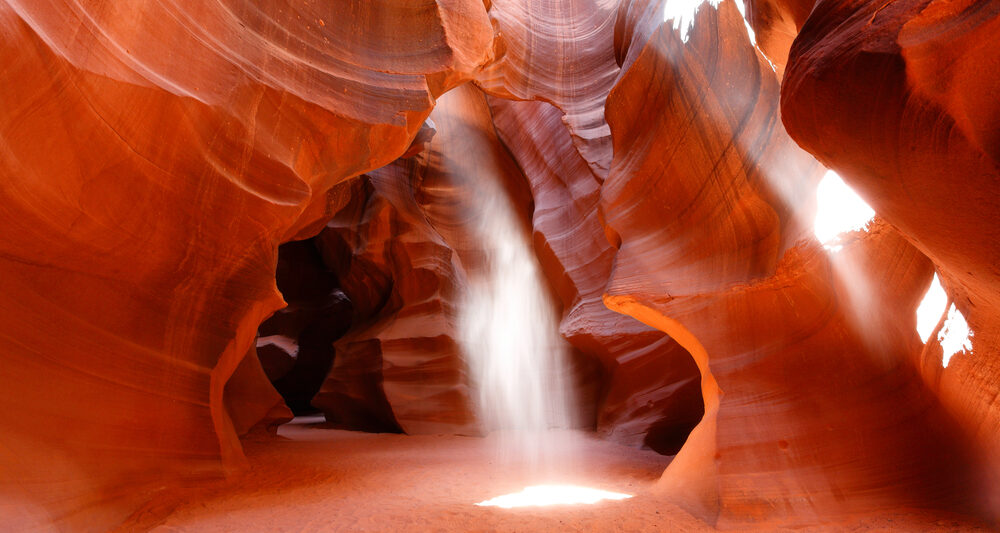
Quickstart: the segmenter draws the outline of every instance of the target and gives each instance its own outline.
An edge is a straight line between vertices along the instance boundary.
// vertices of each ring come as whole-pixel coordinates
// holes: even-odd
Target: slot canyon
[[[1000,0],[0,0],[0,531],[80,532],[405,531],[995,531],[1000,525]]]

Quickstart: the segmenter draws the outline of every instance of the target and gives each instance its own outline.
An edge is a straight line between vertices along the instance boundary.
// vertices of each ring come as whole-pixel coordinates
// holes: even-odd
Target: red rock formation
[[[229,465],[241,462],[235,422],[226,401],[227,386],[251,347],[258,324],[282,303],[272,281],[277,245],[325,215],[328,187],[345,178],[381,166],[403,153],[430,110],[434,97],[484,65],[491,52],[492,33],[481,1],[386,1],[373,12],[369,3],[308,6],[235,2],[211,5],[97,2],[67,3],[54,1],[5,2],[0,8],[0,53],[4,59],[0,127],[3,131],[0,262],[0,347],[5,357],[0,374],[3,464],[0,489],[10,501],[30,501],[46,509],[34,519],[84,529],[99,529],[121,518],[144,493],[136,485],[216,469],[220,456]]]
[[[778,88],[765,61],[749,46],[740,16],[731,2],[722,2],[717,10],[702,6],[686,43],[670,27],[642,18],[657,9],[636,9],[623,30],[625,71],[606,103],[616,156],[601,196],[610,235],[620,244],[605,303],[668,333],[692,354],[700,367],[707,414],[661,479],[661,489],[710,522],[723,526],[813,523],[894,506],[964,508],[978,491],[946,417],[914,371],[919,347],[914,328],[916,303],[930,276],[930,264],[890,228],[879,224],[831,260],[806,232],[817,167],[784,133],[777,111]]]
[[[756,46],[764,53],[774,67],[780,80],[783,75],[785,66],[792,43],[813,7],[814,0],[746,0],[746,21],[753,31]]]
[[[995,2],[908,1],[879,5],[851,2],[819,1],[792,49],[781,101],[789,133],[805,148],[844,177],[878,212],[933,262],[953,302],[965,316],[973,332],[971,352],[956,355],[946,370],[940,367],[940,346],[927,351],[937,356],[922,366],[925,378],[996,471],[1000,464],[1000,414],[995,403],[1000,390],[1000,370],[996,356],[1000,343],[1000,224],[1000,136],[997,129],[1000,112],[997,46],[1000,42],[1000,6]]]
[[[476,82],[487,92],[503,98],[547,101],[564,112],[563,119],[572,135],[574,144],[597,176],[605,178],[611,158],[610,136],[604,117],[604,101],[619,72],[612,45],[617,1],[579,0],[559,0],[539,2],[528,0],[496,0],[491,3],[490,14],[497,32],[497,60],[479,75]]]
[[[610,271],[611,251],[599,222],[597,195],[610,163],[610,132],[604,119],[604,102],[619,72],[613,41],[618,2],[562,0],[556,2],[494,1],[490,9],[501,48],[496,63],[481,74],[477,82],[490,93],[495,125],[529,181],[535,207],[533,219],[535,248],[564,308],[561,332],[579,351],[601,360],[605,374],[602,397],[597,399],[597,424],[601,431],[630,446],[644,443],[664,452],[675,453],[701,415],[701,401],[693,379],[697,372],[687,353],[662,333],[609,311],[599,299]],[[514,103],[511,98],[552,103]]]
[[[387,405],[380,416],[387,419],[389,410],[406,433],[441,432],[474,433],[466,390],[465,364],[458,351],[455,320],[457,299],[466,289],[467,278],[482,275],[480,262],[488,246],[474,230],[486,189],[478,183],[489,180],[502,186],[516,201],[523,219],[530,215],[531,202],[522,172],[495,135],[491,115],[481,91],[466,86],[441,98],[432,116],[437,132],[421,156],[405,159],[370,174],[373,191],[359,217],[337,217],[318,238],[332,265],[340,258],[353,257],[336,267],[351,298],[387,302],[364,319],[370,323],[339,342],[334,368],[314,404],[323,408],[329,418],[339,423],[358,422],[364,418],[356,410],[372,413],[371,405]],[[582,410],[589,411],[587,404],[596,402],[592,392],[597,376],[593,375],[592,352],[576,356],[576,379],[580,384]],[[382,272],[384,292],[370,291],[358,276],[368,279],[371,272]],[[667,425],[659,430],[675,440],[688,431]],[[600,307],[613,324],[631,322]],[[592,239],[603,239],[597,220],[591,220]],[[596,187],[591,189],[590,216],[596,216]],[[632,443],[640,443],[646,432],[635,429]],[[648,377],[655,382],[678,379],[673,373],[665,377]],[[583,173],[594,180],[586,163],[579,159]],[[653,423],[669,417],[654,411]],[[368,383],[363,392],[357,389],[358,381]],[[592,293],[590,304],[601,304]],[[566,136],[567,148],[576,154]],[[639,331],[648,329],[633,321]],[[610,256],[603,258],[609,268]]]
[[[734,1],[700,5],[687,39],[663,18],[670,0],[390,0],[317,3],[6,0],[0,2],[0,228],[0,520],[9,529],[103,530],[157,507],[156,490],[179,480],[217,476],[244,463],[238,435],[273,426],[291,415],[268,377],[300,413],[329,365],[315,404],[340,426],[377,431],[478,434],[471,389],[456,338],[456,305],[469,280],[479,275],[486,245],[471,228],[482,191],[507,191],[562,307],[561,332],[572,345],[579,407],[611,438],[672,453],[700,420],[657,488],[712,525],[743,528],[824,523],[905,506],[980,513],[986,481],[975,471],[1000,469],[1000,367],[995,357],[1000,341],[1000,148],[997,63],[1000,6],[988,1],[747,0],[747,17],[760,43],[753,47]],[[795,143],[844,176],[881,216],[831,256],[810,235],[816,181],[823,168]],[[914,332],[914,309],[935,268],[974,332],[973,347],[942,370],[936,340],[922,347]],[[293,239],[316,276],[281,283],[290,307],[261,324],[284,303],[273,279],[293,263],[278,261],[278,246]]]
[[[461,267],[450,248],[427,221],[415,199],[411,175],[417,162],[406,158],[369,175],[371,193],[364,200],[360,218],[338,217],[316,239],[343,284],[344,291],[353,301],[366,303],[368,314],[356,313],[354,321],[358,326],[337,342],[334,364],[313,404],[327,413],[328,420],[345,426],[386,431],[398,428],[408,433],[476,433],[464,367],[456,340],[454,317],[456,296],[463,283]]]
[[[272,388],[256,353],[256,347],[251,346],[250,350],[241,361],[226,384],[224,394],[226,411],[232,421],[235,432],[241,437],[256,428],[272,430],[278,425],[292,419],[293,415],[279,394]]]
[[[662,491],[703,518],[722,527],[820,523],[890,508],[925,507],[969,512],[977,507],[982,485],[955,436],[956,427],[918,377],[914,369],[919,347],[914,331],[913,310],[930,273],[928,262],[889,228],[881,227],[851,244],[831,264],[818,247],[792,248],[772,277],[717,293],[662,296],[608,295],[609,304],[670,332],[695,354],[703,368],[707,415],[660,481]],[[879,302],[899,302],[894,306],[868,308],[858,302],[858,293]],[[859,278],[870,290],[858,290]]]

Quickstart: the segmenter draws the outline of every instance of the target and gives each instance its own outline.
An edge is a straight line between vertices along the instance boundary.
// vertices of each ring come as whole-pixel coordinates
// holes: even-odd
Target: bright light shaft
[[[569,428],[571,423],[565,343],[559,334],[555,308],[526,234],[520,226],[507,196],[497,184],[488,179],[476,180],[479,220],[477,235],[485,250],[485,272],[471,280],[459,312],[459,327],[461,343],[477,390],[480,419],[488,431],[501,430],[501,453],[510,459],[519,457],[533,463],[549,462],[558,451],[544,434],[549,428]]]
[[[632,495],[570,485],[538,485],[528,487],[517,493],[508,494],[475,504],[481,506],[493,506],[508,509],[518,507],[535,506],[593,504],[603,500],[620,500],[631,498]]]
[[[861,230],[874,217],[875,213],[871,207],[846,184],[833,170],[827,172],[817,188],[817,212],[814,224],[814,232],[818,240],[823,243],[825,248],[835,251],[839,250],[840,246],[836,244],[836,238],[842,234],[850,231]]]

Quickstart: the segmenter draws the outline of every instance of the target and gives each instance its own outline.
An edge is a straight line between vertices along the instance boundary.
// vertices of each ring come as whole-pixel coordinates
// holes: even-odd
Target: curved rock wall
[[[116,2],[4,2],[0,7],[3,103],[0,107],[3,239],[0,243],[0,314],[2,462],[0,489],[8,500],[42,503],[27,519],[99,531],[129,512],[146,487],[177,476],[217,471],[220,460],[236,467],[243,458],[236,431],[252,423],[226,395],[251,387],[278,403],[255,361],[242,368],[260,322],[283,303],[273,284],[277,245],[326,216],[326,190],[339,181],[388,163],[404,152],[440,93],[473,74],[492,54],[492,29],[481,1],[364,2],[306,7],[296,4]]]
[[[598,198],[611,161],[611,135],[604,114],[604,103],[620,71],[614,44],[619,1],[558,0],[541,2],[510,1],[492,2],[490,13],[498,34],[497,61],[477,78],[477,84],[492,95],[490,99],[494,125],[530,184],[534,210],[532,219],[536,251],[564,309],[560,332],[578,351],[602,362],[603,375],[599,397],[594,399],[597,428],[607,436],[631,445],[646,445],[664,453],[676,453],[702,412],[694,364],[687,352],[660,332],[608,310],[599,299],[610,272],[613,250],[604,235]]]
[[[811,201],[820,167],[785,135],[778,113],[778,85],[766,60],[751,47],[738,10],[732,2],[701,6],[688,37],[656,18],[661,6],[638,3],[621,12],[623,74],[606,101],[616,156],[601,194],[606,223],[618,249],[604,302],[668,333],[693,355],[701,370],[706,415],[660,481],[661,491],[708,521],[723,527],[823,522],[896,505],[968,510],[975,507],[982,487],[953,422],[916,372],[921,348],[914,329],[916,305],[931,276],[931,263],[887,225],[876,222],[837,254],[827,255],[810,235]]]
[[[617,13],[617,0],[499,0],[491,2],[490,16],[496,29],[497,41],[496,60],[477,77],[477,83],[487,92],[499,97],[518,100],[536,100],[550,103],[564,112],[563,119],[579,152],[597,176],[605,178],[611,158],[610,132],[604,119],[604,101],[620,70],[615,61],[612,39]]]
[[[995,2],[905,1],[882,6],[857,2],[820,1],[793,45],[781,97],[786,126],[797,142],[843,176],[888,222],[899,229],[909,242],[932,260],[955,306],[966,318],[973,333],[971,350],[957,354],[946,369],[941,366],[941,347],[932,338],[921,367],[924,378],[962,425],[966,436],[977,444],[994,473],[1000,463],[1000,412],[996,407],[1000,370],[996,355],[1000,342],[1000,224],[1000,139],[997,128],[1000,113],[996,47],[1000,38],[1000,6]]]
[[[333,362],[333,343],[350,329],[353,319],[353,304],[341,289],[336,275],[329,271],[312,239],[283,244],[279,248],[276,276],[277,287],[288,305],[264,321],[258,329],[256,353],[268,378],[293,412],[298,415],[315,413],[315,409],[311,404]]]
[[[317,3],[8,0],[0,4],[0,228],[0,513],[9,527],[102,530],[119,523],[158,488],[179,479],[217,475],[244,462],[238,435],[290,417],[268,376],[301,413],[310,401],[343,427],[382,431],[478,433],[466,372],[455,339],[455,301],[482,260],[482,247],[466,228],[475,213],[475,179],[503,183],[525,225],[562,312],[561,332],[573,347],[581,410],[611,439],[678,454],[658,484],[659,491],[713,525],[739,528],[832,523],[854,514],[908,506],[987,514],[1000,461],[997,348],[1000,343],[1000,143],[996,69],[1000,6],[988,1],[750,0],[744,18],[734,0],[704,3],[679,16],[671,0],[390,0]],[[839,172],[877,210],[878,218],[834,254],[821,249],[811,232],[820,163]],[[972,346],[943,369],[936,339],[922,347],[914,331],[914,309],[935,270],[973,330]],[[274,284],[278,246],[290,240],[316,275],[284,287],[289,307],[258,326],[284,303]]]

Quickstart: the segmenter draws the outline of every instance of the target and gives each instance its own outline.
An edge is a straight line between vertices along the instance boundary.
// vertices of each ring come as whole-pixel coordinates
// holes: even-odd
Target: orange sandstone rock
[[[497,32],[497,59],[477,77],[477,83],[488,93],[508,99],[545,101],[560,109],[575,146],[596,175],[603,179],[606,175],[611,159],[611,142],[608,128],[604,118],[604,102],[620,71],[614,55],[613,36],[618,1],[578,0],[560,0],[540,2],[529,0],[493,0],[489,12]]]
[[[963,435],[977,446],[986,470],[997,472],[1000,465],[1000,415],[995,402],[1000,390],[1000,368],[996,356],[1000,341],[1000,172],[1000,137],[997,126],[1000,115],[1000,61],[996,52],[1000,39],[1000,6],[995,2],[898,1],[888,4],[824,1],[817,4],[792,48],[781,98],[787,130],[802,146],[836,171],[914,246],[932,260],[953,303],[966,318],[973,333],[971,350],[956,354],[947,368],[941,368],[941,348],[931,339],[921,369],[925,380],[952,414],[962,423]],[[995,510],[1000,498],[993,489]]]
[[[330,421],[346,425],[362,424],[367,413],[377,412],[383,426],[413,434],[434,433],[480,434],[466,366],[459,344],[458,309],[470,275],[479,274],[486,245],[474,230],[483,193],[475,184],[480,181],[494,181],[501,191],[524,183],[519,170],[495,136],[484,94],[473,86],[463,86],[441,97],[431,117],[436,133],[424,142],[424,148],[414,157],[401,159],[366,176],[371,191],[359,210],[336,216],[317,239],[343,285],[345,292],[362,312],[355,314],[356,327],[337,343],[334,365],[313,405],[322,408]],[[527,213],[524,201],[514,203]]]
[[[236,467],[242,458],[236,430],[249,424],[227,399],[231,378],[274,397],[256,368],[254,380],[243,382],[241,368],[261,321],[283,304],[274,286],[276,246],[326,216],[328,188],[341,180],[388,163],[404,152],[429,112],[435,96],[471,75],[490,59],[492,32],[481,1],[396,1],[369,3],[299,5],[228,2],[221,4],[43,0],[0,4],[0,87],[1,173],[0,312],[1,391],[0,420],[0,491],[5,499],[41,506],[32,519],[68,528],[102,530],[129,514],[146,487],[158,487],[171,478],[218,471],[219,460]]]
[[[623,27],[623,75],[607,100],[607,112],[616,157],[601,195],[609,235],[619,247],[604,302],[668,333],[690,352],[701,369],[706,415],[660,481],[661,492],[720,527],[767,527],[840,521],[849,515],[907,506],[970,510],[976,506],[979,482],[952,421],[916,371],[920,346],[914,329],[916,304],[931,275],[931,264],[889,226],[879,223],[831,258],[815,242],[808,230],[819,167],[785,135],[778,113],[778,88],[768,65],[749,44],[739,15],[732,2],[722,2],[716,10],[703,5],[686,42],[670,27],[642,18],[656,9],[636,10]]]

